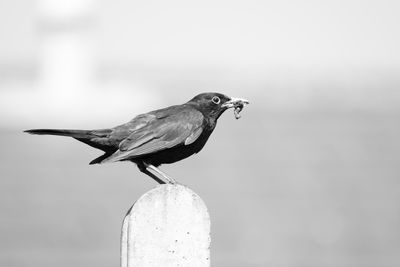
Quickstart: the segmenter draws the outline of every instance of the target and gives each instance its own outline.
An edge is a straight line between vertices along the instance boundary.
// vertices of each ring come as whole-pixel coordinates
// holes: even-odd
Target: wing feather
[[[196,141],[202,132],[203,115],[198,110],[184,110],[174,113],[152,120],[146,125],[137,130],[132,133],[120,143],[119,148],[116,152],[102,162],[111,162],[135,158],[143,155],[150,154],[180,145],[189,145]]]
[[[200,136],[203,131],[203,129],[200,125],[200,127],[198,127],[186,138],[184,143],[185,145],[189,145],[196,141],[199,136]]]

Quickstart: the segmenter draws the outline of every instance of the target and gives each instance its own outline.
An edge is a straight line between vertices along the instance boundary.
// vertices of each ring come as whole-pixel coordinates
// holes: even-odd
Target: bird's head
[[[236,112],[235,113],[236,118],[240,118],[238,114],[245,104],[249,104],[249,100],[239,98],[229,97],[223,94],[217,93],[203,93],[196,96],[187,103],[193,105],[201,112],[208,117],[215,119],[215,120],[219,118],[222,113],[226,110],[230,108],[235,108]],[[241,109],[238,112],[237,109]]]

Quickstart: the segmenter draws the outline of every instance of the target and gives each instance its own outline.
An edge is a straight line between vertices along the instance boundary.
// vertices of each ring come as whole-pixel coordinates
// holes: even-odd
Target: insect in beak
[[[231,99],[223,104],[222,107],[230,108],[239,106],[243,106],[249,104],[249,101],[245,99],[232,97]]]
[[[232,97],[231,99],[223,104],[222,107],[230,108],[234,108],[234,110],[235,118],[238,119],[241,117],[239,113],[241,112],[245,105],[249,104],[249,101],[245,99],[240,98],[236,98]]]

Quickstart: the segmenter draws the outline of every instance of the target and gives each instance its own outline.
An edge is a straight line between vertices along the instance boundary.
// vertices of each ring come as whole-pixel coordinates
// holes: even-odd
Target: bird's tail
[[[92,131],[86,130],[75,130],[57,129],[31,129],[33,130],[29,130],[23,131],[30,134],[41,135],[52,135],[63,136],[67,136],[79,139],[80,138],[86,138],[92,134]]]

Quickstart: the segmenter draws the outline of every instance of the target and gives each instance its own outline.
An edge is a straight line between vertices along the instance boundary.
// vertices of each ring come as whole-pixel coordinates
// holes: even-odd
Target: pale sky
[[[29,119],[33,122],[45,120],[60,122],[48,110],[75,122],[78,116],[83,124],[95,117],[100,121],[118,121],[127,114],[143,112],[153,108],[186,101],[198,92],[220,90],[229,95],[256,99],[261,96],[265,107],[281,109],[319,107],[323,108],[355,110],[397,110],[400,102],[399,82],[400,60],[400,1],[298,1],[294,0],[272,1],[203,0],[199,1],[175,0],[168,1],[92,0],[17,0],[0,3],[0,112],[11,122]],[[104,105],[113,110],[111,116]],[[142,99],[133,105],[132,99]],[[16,109],[14,102],[21,106]],[[88,102],[92,108],[87,110]]]
[[[103,1],[100,11],[100,27],[105,33],[100,44],[104,45],[105,57],[111,60],[126,58],[154,63],[175,64],[238,65],[306,67],[327,67],[340,68],[346,65],[358,66],[400,66],[400,54],[398,50],[400,43],[400,1],[294,1],[232,1],[220,0],[190,1],[169,1]]]
[[[92,3],[91,16],[95,19],[93,28],[95,48],[98,52],[100,61],[134,64],[177,66],[198,65],[230,67],[241,66],[313,68],[335,68],[379,66],[399,68],[400,64],[400,28],[400,1],[360,1],[356,0],[340,1],[297,1],[293,0],[279,1],[257,1],[217,0],[189,1],[185,0],[159,1],[126,1],[120,0],[110,1],[89,1],[84,1],[82,8],[86,9]],[[35,59],[40,38],[37,33],[38,8],[33,1],[24,0],[2,1],[0,5],[0,37],[2,41],[0,48],[0,59],[7,61],[23,61]],[[74,1],[58,0],[58,5],[66,9],[80,9]],[[42,0],[35,3],[50,2]]]

